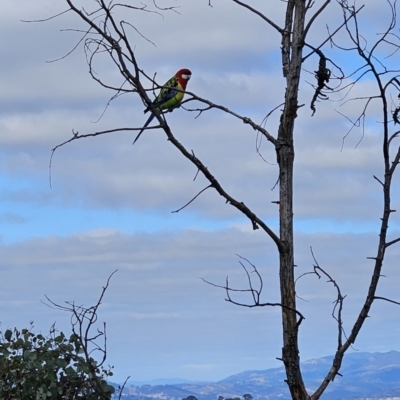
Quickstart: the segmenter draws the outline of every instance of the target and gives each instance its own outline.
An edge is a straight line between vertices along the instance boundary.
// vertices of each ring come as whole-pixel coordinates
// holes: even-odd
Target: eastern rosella
[[[184,96],[184,90],[186,89],[187,83],[191,77],[191,71],[188,69],[180,69],[172,78],[165,83],[160,92],[156,98],[152,103],[157,110],[160,111],[166,110],[168,112],[179,106]],[[147,126],[148,126],[155,116],[153,112],[148,119],[143,127],[138,134],[133,143],[134,144],[138,139]],[[150,109],[148,106],[144,111],[144,113],[148,112]]]

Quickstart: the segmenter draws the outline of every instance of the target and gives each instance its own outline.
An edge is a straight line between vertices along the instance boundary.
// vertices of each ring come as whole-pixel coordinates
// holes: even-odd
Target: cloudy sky
[[[281,346],[280,316],[278,308],[248,309],[226,303],[224,292],[203,282],[201,278],[223,285],[227,275],[234,286],[241,289],[247,285],[237,254],[255,263],[264,278],[264,301],[279,302],[277,251],[264,232],[251,230],[251,225],[211,189],[182,211],[172,214],[208,184],[196,171],[166,139],[164,132],[157,130],[146,131],[132,148],[133,132],[122,132],[76,141],[58,149],[54,155],[49,186],[49,163],[52,148],[71,137],[72,130],[84,133],[121,127],[141,128],[145,120],[142,103],[133,93],[119,97],[102,114],[112,94],[90,78],[82,45],[60,61],[78,42],[85,27],[72,12],[42,23],[21,22],[44,19],[68,9],[65,0],[4,0],[0,17],[0,149],[1,297],[1,327],[24,327],[34,320],[35,330],[46,333],[55,320],[60,330],[69,331],[69,315],[44,306],[45,294],[58,303],[70,301],[89,306],[96,301],[107,278],[116,268],[98,317],[108,325],[108,362],[115,366],[115,381],[123,381],[128,374],[136,381],[178,377],[194,380],[218,380],[240,371],[280,366]],[[364,104],[358,101],[340,102],[342,94],[317,104],[317,113],[312,118],[309,106],[313,91],[309,84],[319,61],[310,56],[303,71],[299,112],[296,129],[295,201],[296,257],[298,276],[312,269],[311,245],[318,261],[338,282],[346,296],[344,316],[345,328],[349,332],[368,288],[373,264],[366,257],[375,256],[382,205],[381,189],[372,176],[382,177],[380,106],[372,102],[364,129],[355,129],[343,140],[351,125],[339,112],[355,120]],[[161,84],[181,68],[190,68],[193,73],[188,90],[259,122],[283,101],[285,83],[280,69],[280,36],[262,19],[228,0],[196,0],[160,0],[159,6],[175,6],[177,10],[152,13],[133,11],[119,16],[137,28],[129,33],[140,67]],[[273,189],[277,176],[275,150],[265,140],[260,143],[253,129],[230,116],[213,110],[199,116],[180,108],[166,117],[175,135],[188,149],[192,149],[231,195],[245,204],[277,230],[277,188]],[[335,292],[329,284],[309,274],[298,281],[299,309],[305,316],[300,335],[302,360],[333,354],[336,347],[336,327],[331,315]],[[376,303],[352,351],[378,351],[399,350],[400,308],[387,303]],[[378,294],[400,301],[399,247],[392,246],[388,253]],[[373,40],[389,21],[387,1],[375,1],[360,13],[365,39]],[[309,42],[317,47],[326,35],[326,23],[332,31],[341,23],[339,7],[334,0],[310,33]],[[282,26],[285,3],[277,0],[249,2]],[[95,71],[107,82],[120,85],[123,79],[105,57],[98,58]],[[354,53],[342,54],[327,46],[324,51],[347,71],[362,65]],[[353,97],[377,94],[373,81],[366,77],[350,92]],[[400,209],[399,177],[393,182],[393,209]],[[395,214],[389,229],[389,239],[399,237],[400,221]],[[280,116],[276,112],[268,119],[266,128],[275,136]],[[153,1],[130,2],[154,10]],[[79,6],[93,7],[94,0],[76,1]],[[349,45],[344,33],[337,36],[340,45]],[[391,65],[396,62],[395,56],[384,61]]]

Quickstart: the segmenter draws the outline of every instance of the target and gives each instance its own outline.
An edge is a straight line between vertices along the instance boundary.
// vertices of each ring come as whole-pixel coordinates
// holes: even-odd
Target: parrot
[[[175,75],[164,84],[155,100],[152,103],[157,110],[160,111],[166,110],[167,112],[171,112],[174,108],[178,107],[182,100],[184,96],[184,91],[191,76],[191,71],[188,69],[180,69]],[[138,134],[132,144],[133,145],[138,139],[147,126],[148,126],[155,116],[152,112],[151,114]],[[151,110],[148,106],[144,111],[144,114]]]

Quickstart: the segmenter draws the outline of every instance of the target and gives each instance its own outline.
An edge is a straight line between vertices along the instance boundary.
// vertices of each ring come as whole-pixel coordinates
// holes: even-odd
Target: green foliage
[[[7,329],[3,335],[0,331],[0,400],[46,400],[71,399],[100,400],[111,399],[114,388],[106,383],[107,377],[112,376],[111,369],[105,369],[92,358],[89,351],[78,335],[74,333],[67,337],[61,332],[57,332],[53,326],[48,337],[33,333],[31,329],[13,330]]]

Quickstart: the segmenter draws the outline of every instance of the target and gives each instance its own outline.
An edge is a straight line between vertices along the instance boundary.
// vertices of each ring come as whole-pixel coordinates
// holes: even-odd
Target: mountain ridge
[[[184,382],[171,385],[145,385],[140,387],[131,385],[126,388],[122,397],[125,400],[178,400],[193,395],[199,400],[216,400],[221,395],[226,398],[242,397],[244,393],[250,393],[255,400],[263,399],[270,400],[278,398],[282,400],[290,400],[289,392],[285,381],[286,377],[284,367],[280,367],[263,370],[253,370],[245,371],[235,374],[216,382]],[[395,399],[400,400],[400,352],[393,350],[385,353],[379,353],[357,352],[346,354],[340,372],[342,376],[337,376],[324,392],[323,399],[328,400]],[[318,387],[328,372],[334,356],[326,356],[316,359],[312,359],[301,363],[304,382],[309,393],[313,393]]]

